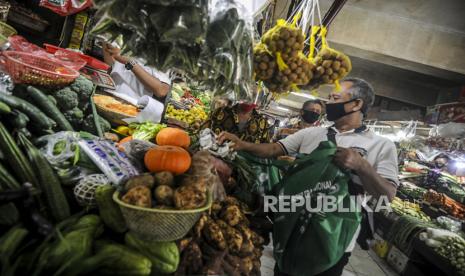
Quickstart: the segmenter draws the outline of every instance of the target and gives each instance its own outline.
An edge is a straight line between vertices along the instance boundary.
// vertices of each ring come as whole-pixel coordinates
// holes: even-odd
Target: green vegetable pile
[[[164,124],[158,124],[150,122],[140,123],[142,124],[133,123],[128,126],[135,131],[132,133],[132,138],[137,140],[152,141],[154,140],[159,131],[166,127],[166,125]]]
[[[208,14],[208,0],[192,1],[136,1],[129,6],[125,0],[100,0],[95,2],[98,9],[97,16],[101,18],[91,32],[95,35],[106,35],[111,41],[120,42],[123,54],[128,54],[145,60],[149,66],[153,66],[162,71],[170,69],[176,69],[208,86],[217,95],[221,95],[233,92],[236,99],[252,99],[252,94],[253,54],[252,49],[253,35],[251,21],[244,19],[244,7],[235,2],[224,0],[219,1],[213,9],[216,13]]]
[[[438,247],[434,247],[434,249],[437,253],[445,258],[450,261],[453,266],[457,269],[458,275],[465,275],[465,239],[458,237],[446,237]]]
[[[79,76],[70,86],[63,88],[59,90],[50,92],[50,96],[56,100],[58,107],[68,122],[70,122],[74,129],[84,130],[93,134],[97,135],[98,133],[96,126],[96,122],[99,123],[102,132],[108,132],[111,128],[110,123],[99,116],[98,120],[95,120],[92,110],[91,97],[94,87],[92,82],[83,76]]]
[[[391,243],[395,245],[404,253],[409,254],[412,249],[412,245],[413,237],[417,236],[419,233],[423,232],[428,228],[437,228],[433,223],[424,221],[410,216],[400,216],[392,225],[387,236],[387,240]]]
[[[422,199],[427,190],[423,188],[411,185],[407,186],[408,185],[400,185],[399,189],[396,191],[400,194],[409,197],[413,199],[418,200]]]

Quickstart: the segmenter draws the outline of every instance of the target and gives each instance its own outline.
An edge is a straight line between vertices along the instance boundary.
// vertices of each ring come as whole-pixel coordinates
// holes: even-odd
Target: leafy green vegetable
[[[141,124],[136,124],[134,123],[129,125],[129,127],[135,130],[132,135],[133,139],[140,140],[149,141],[154,139],[160,130],[161,130],[167,126],[164,124],[158,124],[150,122],[146,122]]]

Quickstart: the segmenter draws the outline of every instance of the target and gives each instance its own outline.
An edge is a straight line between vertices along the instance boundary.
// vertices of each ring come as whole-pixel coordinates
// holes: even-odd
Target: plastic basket
[[[135,235],[144,240],[157,241],[172,241],[180,239],[186,235],[199,219],[202,213],[210,208],[212,203],[212,198],[211,194],[208,194],[207,203],[204,207],[198,209],[188,210],[169,210],[150,208],[143,208],[127,204],[120,200],[120,192],[114,192],[113,199],[119,206],[128,227]]]
[[[9,25],[5,23],[0,21],[0,34],[8,38],[9,37],[17,34],[17,32],[14,28]]]
[[[7,51],[3,53],[5,60],[4,60],[6,69],[15,82],[18,83],[30,84],[44,86],[65,86],[71,83],[79,76],[79,72],[43,57],[37,56],[33,54],[13,51]]]

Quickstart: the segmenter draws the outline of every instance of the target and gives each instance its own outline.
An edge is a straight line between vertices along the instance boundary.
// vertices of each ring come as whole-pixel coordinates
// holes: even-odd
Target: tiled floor
[[[386,263],[385,261],[376,256],[374,252],[370,251],[366,251],[362,250],[357,246],[353,252],[349,260],[349,264],[345,268],[342,276],[397,276],[398,274],[393,271]],[[275,262],[274,261],[272,253],[272,247],[270,244],[267,248],[266,246],[261,260],[262,262],[262,267],[261,271],[263,276],[272,276],[274,275],[273,271]]]

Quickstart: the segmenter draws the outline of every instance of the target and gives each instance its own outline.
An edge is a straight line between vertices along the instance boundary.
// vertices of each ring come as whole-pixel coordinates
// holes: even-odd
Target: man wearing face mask
[[[329,128],[315,127],[303,129],[273,144],[253,144],[245,142],[228,133],[222,133],[219,138],[219,143],[229,140],[233,142],[236,150],[246,151],[261,157],[277,157],[285,155],[308,154],[315,150],[322,141],[331,140],[339,146],[333,161],[340,167],[352,171],[350,188],[351,194],[368,194],[376,198],[386,196],[390,201],[395,197],[398,181],[397,151],[393,142],[374,133],[363,125],[363,119],[374,100],[374,91],[370,84],[361,79],[353,78],[347,78],[341,82],[341,91],[332,93],[329,100],[326,104],[326,111],[328,120],[333,121],[334,125]],[[370,226],[367,219],[363,219],[351,243],[338,263],[326,271],[317,275],[341,275],[347,262],[357,240],[366,249],[366,239],[369,235]],[[274,275],[287,275],[282,273],[277,269]],[[303,261],[306,256],[302,256]],[[311,254],[315,252],[307,252]]]

